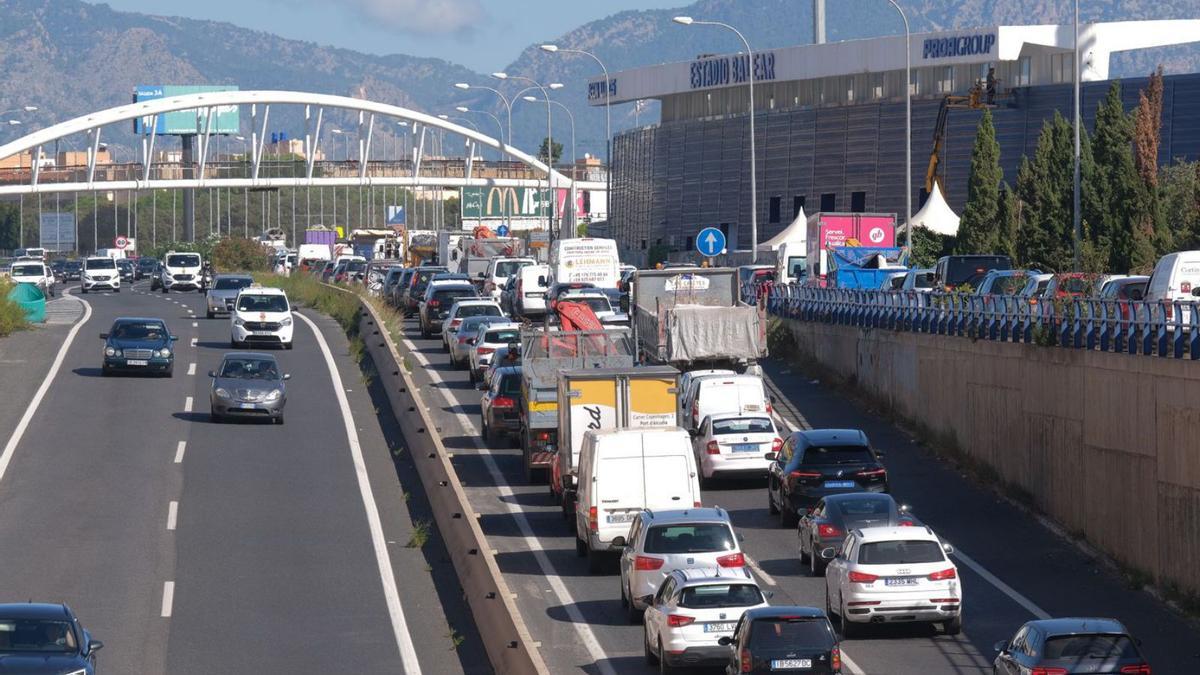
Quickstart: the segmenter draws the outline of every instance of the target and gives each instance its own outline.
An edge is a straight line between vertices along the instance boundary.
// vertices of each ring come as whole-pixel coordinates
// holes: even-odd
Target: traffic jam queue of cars
[[[591,574],[617,573],[620,607],[631,623],[642,623],[644,660],[664,672],[701,667],[725,668],[726,673],[774,672],[842,673],[841,640],[878,624],[920,622],[935,625],[944,635],[959,635],[964,625],[963,587],[951,546],[889,494],[888,470],[863,430],[815,429],[784,433],[757,367],[655,362],[630,339],[629,290],[638,285],[638,272],[620,264],[612,240],[585,238],[554,242],[545,265],[530,258],[494,258],[479,279],[461,267],[384,263],[369,290],[418,323],[422,337],[439,339],[454,368],[467,369],[481,396],[481,430],[487,445],[519,444],[530,480],[546,480]],[[728,512],[705,503],[705,493],[716,481],[733,478],[764,481],[768,511],[796,533],[798,564],[825,581],[825,607],[774,606],[754,576]],[[1114,620],[1059,619],[1029,622],[996,647],[995,673],[1077,673],[1080,652],[1094,656],[1086,672],[1150,673],[1133,637]],[[681,266],[674,278],[675,288],[699,287],[687,281],[699,268]]]

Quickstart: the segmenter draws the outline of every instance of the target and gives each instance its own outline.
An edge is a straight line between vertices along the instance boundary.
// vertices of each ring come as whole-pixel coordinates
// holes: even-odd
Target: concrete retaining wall
[[[937,433],[952,436],[964,452],[994,468],[1004,480],[1029,492],[1039,508],[1071,531],[1084,533],[1089,541],[1120,562],[1152,574],[1159,584],[1173,584],[1185,591],[1200,593],[1200,452],[1200,362],[1063,349],[787,321],[801,353],[891,404],[895,411]]]

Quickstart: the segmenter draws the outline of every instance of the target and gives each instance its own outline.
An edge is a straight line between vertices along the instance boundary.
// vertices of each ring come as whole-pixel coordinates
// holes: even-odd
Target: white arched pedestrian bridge
[[[451,187],[545,187],[548,167],[539,159],[501,141],[451,121],[398,106],[349,97],[306,92],[261,90],[201,93],[144,101],[98,111],[47,127],[0,146],[0,160],[27,152],[37,159],[58,142],[85,137],[87,165],[49,168],[38,160],[17,171],[0,172],[0,195],[186,188],[258,188],[342,186]],[[140,119],[142,129],[155,130],[159,116],[187,110],[197,110],[195,149],[191,163],[154,161],[156,136],[144,131],[140,136],[140,158],[133,163],[111,167],[96,163],[106,128]],[[249,143],[243,170],[234,173],[217,166],[211,149],[218,135],[210,127],[217,111],[232,106],[249,106],[250,130],[245,137]],[[302,106],[304,119],[303,160],[289,164],[293,169],[285,175],[266,161],[272,109],[281,106]],[[357,131],[343,131],[357,141],[351,162],[342,162],[335,172],[319,171],[316,159],[329,141],[325,110],[348,112],[357,118]],[[373,142],[376,130],[385,122],[409,122],[413,132],[413,156],[401,163],[377,161],[385,149]],[[428,130],[441,130],[462,136],[467,142],[466,159],[452,164],[426,158],[426,135]],[[476,149],[492,148],[527,170],[481,174]],[[556,170],[550,173],[551,188],[604,189],[603,181],[575,181]]]

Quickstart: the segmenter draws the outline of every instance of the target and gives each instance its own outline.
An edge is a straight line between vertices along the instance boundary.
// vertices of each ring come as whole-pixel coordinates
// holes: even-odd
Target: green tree
[[[552,164],[556,164],[561,158],[563,149],[563,144],[557,141],[554,141],[552,147],[553,156],[552,157]],[[546,163],[547,149],[547,145],[551,142],[548,137],[543,139],[538,152],[537,158]]]
[[[1097,112],[1093,152],[1096,165],[1095,184],[1098,190],[1102,212],[1097,221],[1089,224],[1097,230],[1095,240],[1103,247],[1107,243],[1110,251],[1108,269],[1120,272],[1152,266],[1156,259],[1154,206],[1146,186],[1138,172],[1133,155],[1133,119],[1125,113],[1121,98],[1120,82],[1114,82]]]
[[[1000,191],[996,221],[996,242],[993,252],[1006,255],[1013,259],[1017,259],[1017,242],[1021,211],[1022,205],[1015,192],[1008,184],[1004,183]]]
[[[1000,183],[1003,177],[1000,165],[1000,148],[996,138],[990,110],[985,110],[977,128],[968,179],[968,195],[966,205],[961,219],[954,251],[960,254],[976,254],[996,252],[999,242]]]
[[[249,272],[268,271],[270,267],[267,249],[253,239],[235,237],[222,239],[213,246],[210,255],[211,260],[215,269],[221,272]]]
[[[1194,163],[1177,159],[1176,163],[1162,167],[1159,172],[1159,196],[1163,212],[1169,214],[1173,247],[1181,249],[1192,249],[1200,245],[1200,191],[1198,185],[1200,162]]]
[[[940,257],[949,254],[953,248],[954,242],[954,237],[940,234],[924,227],[915,227],[913,230],[910,262],[914,267],[932,268]]]
[[[1018,172],[1016,193],[1022,203],[1021,214],[1015,245],[1018,259],[1023,266],[1033,266],[1045,270],[1061,271],[1071,268],[1073,261],[1073,234],[1072,230],[1073,192],[1073,136],[1071,127],[1057,111],[1053,118],[1044,123],[1033,159],[1023,158]]]
[[[0,250],[9,251],[20,247],[19,238],[19,230],[18,207],[14,204],[6,202],[0,204]]]

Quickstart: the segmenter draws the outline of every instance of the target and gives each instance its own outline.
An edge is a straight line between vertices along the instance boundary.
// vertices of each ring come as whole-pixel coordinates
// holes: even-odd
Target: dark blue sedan
[[[102,374],[106,376],[116,372],[137,372],[152,373],[171,378],[173,373],[175,336],[171,335],[164,321],[157,318],[123,317],[115,320],[109,332],[99,334],[104,343]]]
[[[70,608],[64,604],[13,603],[0,605],[0,672],[9,673],[60,675],[64,673],[84,675],[95,675],[96,653],[104,644],[93,639],[88,631],[84,630]]]

